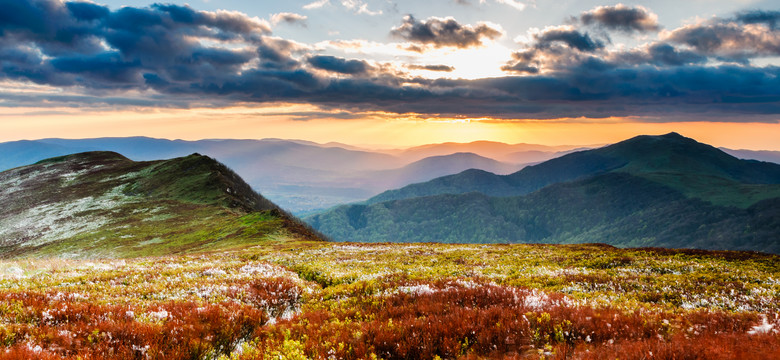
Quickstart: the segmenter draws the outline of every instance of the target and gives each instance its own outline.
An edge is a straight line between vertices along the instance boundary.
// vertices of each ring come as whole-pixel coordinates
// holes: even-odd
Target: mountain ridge
[[[687,174],[695,170],[697,176],[705,175],[718,177],[737,183],[759,184],[780,183],[780,165],[771,163],[737,159],[709,145],[702,144],[674,132],[658,136],[642,135],[600,148],[575,152],[534,165],[528,166],[514,173],[502,176],[484,172],[465,172],[435,179],[429,182],[413,184],[399,189],[387,191],[367,200],[369,204],[378,202],[445,193],[465,193],[473,191],[479,191],[491,196],[513,196],[524,195],[554,183],[574,180],[586,176],[590,176],[611,171],[622,171],[658,179],[662,176],[658,173],[667,173],[664,176],[675,177],[669,174]],[[686,188],[685,184],[674,184],[675,188],[689,194],[695,193],[701,195],[702,189]],[[653,150],[658,141],[671,148],[666,149],[662,147]],[[696,168],[703,162],[698,160],[707,160],[708,168]],[[660,179],[672,183],[677,183],[676,179]],[[693,152],[698,158],[694,158],[685,152]],[[482,184],[493,184],[487,187]]]
[[[310,214],[340,204],[367,200],[387,190],[430,180],[442,175],[455,174],[468,169],[464,166],[457,168],[450,167],[444,159],[439,163],[433,162],[425,168],[426,176],[404,175],[403,167],[411,164],[417,155],[399,155],[402,150],[375,150],[336,143],[320,144],[305,140],[265,139],[261,140],[241,139],[170,140],[139,136],[124,138],[62,139],[53,138],[0,143],[0,170],[29,164],[42,159],[79,152],[105,150],[118,152],[136,161],[181,157],[194,153],[204,154],[217,159],[237,172],[255,189],[260,189],[267,198],[298,215]],[[507,144],[494,142],[429,144],[421,146],[426,151],[434,151],[430,154],[451,155],[452,151],[469,151],[484,157],[501,160],[508,165],[497,165],[488,161],[474,164],[470,167],[502,174],[580,150],[574,146],[554,147],[530,144]],[[544,182],[519,192],[506,184],[497,185],[506,191],[492,195],[527,193],[548,182]],[[496,146],[501,151],[485,152],[487,148],[472,148],[472,144]],[[487,192],[491,189],[473,189]],[[457,189],[447,191],[458,193]],[[519,153],[511,152],[525,149]]]
[[[76,257],[120,257],[147,254],[154,255],[256,245],[273,241],[274,237],[321,239],[317,233],[256,192],[229,168],[211,158],[197,154],[166,160],[135,162],[117,153],[101,151],[81,153],[47,159],[34,164],[0,172],[0,249],[3,257],[71,256]]]
[[[751,250],[779,253],[780,241],[775,237],[780,231],[780,165],[736,159],[710,146],[673,133],[660,136],[642,136],[601,148],[569,154],[504,176],[472,170],[403,188],[408,197],[338,207],[306,218],[312,226],[339,241],[379,242],[386,241],[410,242],[429,241],[483,243],[487,242],[574,243],[605,243],[618,246],[701,248],[715,250]],[[433,191],[412,193],[430,185]]]
[[[435,177],[459,172],[465,168],[450,169],[443,158],[441,165],[432,162],[425,170],[432,175],[422,176],[403,174],[403,167],[412,164],[411,160],[377,150],[372,150],[335,143],[319,144],[310,141],[277,139],[271,138],[261,140],[243,139],[211,139],[192,141],[159,139],[147,137],[67,139],[52,138],[48,139],[0,143],[0,170],[29,164],[45,158],[78,152],[103,150],[119,152],[134,160],[140,161],[179,157],[194,153],[201,153],[215,158],[231,167],[256,189],[262,189],[264,195],[286,209],[298,214],[305,213],[343,203],[365,200],[385,190],[402,186],[412,182],[429,180]],[[513,166],[517,169],[520,165],[497,165],[486,160],[482,165],[475,162],[474,166],[501,172]],[[535,161],[540,156],[550,158],[556,153],[534,154]],[[389,178],[395,178],[394,182],[388,183]]]

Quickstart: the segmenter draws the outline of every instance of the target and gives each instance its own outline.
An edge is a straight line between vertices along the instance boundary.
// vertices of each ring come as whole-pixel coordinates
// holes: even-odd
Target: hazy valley
[[[274,139],[254,140],[206,140],[196,141],[168,140],[137,137],[133,138],[109,138],[76,140],[54,139],[0,143],[0,153],[7,154],[0,161],[0,170],[30,164],[46,158],[87,151],[115,151],[135,161],[166,159],[198,153],[213,157],[237,172],[253,187],[286,209],[297,214],[306,214],[340,204],[365,200],[383,191],[456,173],[473,168],[502,174],[514,172],[525,165],[550,159],[572,150],[575,146],[549,146],[522,144],[511,145],[488,141],[468,144],[445,143],[398,150],[370,150],[342,144],[319,144],[307,141]]]

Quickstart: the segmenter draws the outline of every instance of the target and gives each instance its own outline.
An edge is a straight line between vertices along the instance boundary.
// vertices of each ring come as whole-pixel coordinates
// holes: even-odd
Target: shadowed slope
[[[514,196],[527,194],[558,182],[569,181],[613,171],[625,172],[653,180],[678,190],[690,197],[700,198],[720,205],[735,206],[745,208],[763,199],[780,196],[780,192],[771,189],[771,194],[753,185],[780,184],[780,165],[752,160],[740,160],[713,147],[675,133],[658,136],[640,136],[598,149],[582,151],[565,155],[505,176],[484,172],[468,171],[435,179],[428,182],[409,185],[400,189],[387,191],[367,201],[371,203],[429,195],[466,193],[475,191],[492,196]]]
[[[467,171],[380,195],[365,204],[338,207],[306,219],[312,226],[338,241],[378,241],[410,242],[427,241],[462,243],[605,243],[617,246],[652,246],[730,250],[753,250],[780,253],[780,165],[755,161],[739,160],[712,147],[673,133],[661,136],[641,136],[599,149],[574,153],[504,176],[478,171]]]

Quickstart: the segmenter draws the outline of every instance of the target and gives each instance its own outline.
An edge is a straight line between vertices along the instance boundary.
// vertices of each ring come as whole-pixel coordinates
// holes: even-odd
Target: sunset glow
[[[19,18],[1,24],[3,51],[0,55],[0,140],[141,136],[175,139],[233,138],[293,138],[325,143],[333,141],[379,147],[401,147],[440,142],[490,141],[587,145],[609,143],[640,134],[656,134],[674,131],[719,146],[780,151],[780,51],[779,13],[762,1],[733,2],[713,1],[706,7],[662,1],[622,4],[561,4],[556,2],[488,1],[455,1],[432,4],[409,1],[301,1],[248,4],[236,1],[157,4],[111,0],[102,3],[12,0]]]
[[[307,140],[322,143],[335,142],[379,148],[398,148],[433,143],[488,140],[509,143],[528,143],[548,145],[597,145],[610,143],[642,134],[661,134],[675,131],[703,142],[735,149],[780,150],[780,123],[684,122],[654,123],[621,118],[594,120],[577,119],[537,120],[497,120],[486,118],[473,119],[451,118],[425,118],[418,115],[402,115],[382,113],[366,113],[362,119],[339,119],[322,115],[319,119],[297,120],[286,114],[313,110],[311,106],[303,105],[264,108],[238,107],[219,109],[158,109],[133,112],[101,111],[84,112],[72,109],[57,109],[36,114],[35,109],[5,109],[0,116],[4,129],[0,136],[0,141],[57,137],[72,138],[143,136],[171,139],[195,140],[209,138],[278,138]]]

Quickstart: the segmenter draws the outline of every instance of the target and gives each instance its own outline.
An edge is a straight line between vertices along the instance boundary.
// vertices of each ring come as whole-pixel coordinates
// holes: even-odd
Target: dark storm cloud
[[[499,27],[485,23],[480,23],[475,26],[459,24],[454,18],[439,18],[433,17],[429,18],[424,21],[419,21],[410,15],[405,16],[401,25],[392,29],[391,34],[411,42],[437,47],[451,47],[464,48],[480,46],[483,38],[490,39],[495,39],[501,36],[502,32]]]
[[[87,21],[100,20],[106,18],[110,12],[107,7],[87,2],[69,2],[65,4],[68,11],[72,14],[75,19],[82,21]]]
[[[139,61],[124,61],[119,53],[102,53],[96,55],[88,56],[60,57],[52,60],[50,63],[54,70],[65,73],[78,74],[85,80],[94,78],[98,80],[94,84],[109,82],[111,87],[122,86],[122,84],[126,84],[130,86],[135,85],[137,81],[137,71],[140,65]]]
[[[632,115],[647,116],[682,113],[692,118],[702,119],[713,114],[777,114],[780,110],[780,68],[754,69],[734,66],[716,68],[697,66],[685,66],[667,69],[648,66],[629,68],[617,68],[610,66],[594,66],[586,61],[582,68],[559,74],[500,78],[476,80],[437,80],[428,85],[430,89],[439,89],[439,100],[448,96],[454,97],[448,108],[440,106],[435,109],[450,115],[463,114],[503,117],[535,118],[628,116]],[[415,111],[424,112],[424,106],[412,103],[408,106]],[[459,96],[466,96],[460,100],[455,100]]]
[[[754,10],[752,11],[738,13],[736,16],[737,21],[746,24],[766,24],[769,28],[773,30],[777,29],[777,25],[780,20],[780,11],[774,11]]]
[[[601,6],[581,14],[580,21],[586,25],[597,25],[608,29],[620,31],[628,33],[633,32],[640,32],[659,31],[659,26],[657,20],[657,16],[641,6],[631,7],[619,4],[615,6]]]
[[[94,53],[100,51],[99,39],[95,35],[101,32],[94,20],[94,16],[105,16],[105,8],[95,5],[89,11],[88,6],[75,6],[72,10],[57,1],[44,0],[40,1],[12,0],[4,0],[0,14],[0,37],[19,43],[26,42],[34,42],[44,54],[53,56],[70,53]]]
[[[239,13],[224,11],[210,12],[198,11],[186,6],[156,4],[149,8],[124,7],[114,11],[102,6],[89,3],[48,0],[21,1],[6,0],[0,27],[3,36],[0,40],[4,50],[0,55],[3,72],[0,76],[55,85],[79,85],[87,88],[118,89],[170,86],[175,88],[189,86],[185,82],[209,80],[219,82],[220,77],[237,71],[256,58],[263,64],[280,68],[290,68],[292,60],[276,42],[265,40],[264,36],[270,32],[268,24]],[[241,41],[256,47],[239,49],[201,45],[201,40],[216,42],[232,42]]]
[[[549,48],[555,44],[564,44],[571,48],[586,52],[592,52],[606,47],[602,41],[591,38],[589,34],[581,32],[577,30],[566,27],[556,27],[554,28],[548,28],[533,36],[536,41],[536,47],[542,49]]]
[[[704,64],[708,61],[708,57],[691,50],[680,49],[664,42],[657,42],[630,50],[608,51],[602,49],[592,52],[583,52],[567,47],[554,47],[550,48],[538,47],[527,48],[513,53],[512,58],[502,69],[507,72],[521,74],[537,74],[543,71],[560,73],[604,71],[610,69],[631,68],[650,65],[661,67],[672,67]]]
[[[356,111],[384,110],[389,112],[431,114],[442,116],[457,116],[548,119],[566,117],[602,118],[612,116],[684,116],[688,119],[705,120],[712,116],[724,116],[745,115],[745,121],[755,121],[754,115],[780,114],[780,70],[776,68],[754,69],[736,66],[724,67],[683,66],[666,69],[648,65],[629,68],[619,68],[603,62],[585,61],[579,67],[566,72],[544,75],[466,80],[440,79],[436,80],[414,79],[419,86],[396,86],[380,84],[370,79],[349,79],[331,80],[320,87],[313,87],[297,95],[297,101],[301,99],[328,108]],[[777,121],[771,116],[769,121]]]
[[[623,65],[642,65],[646,64],[658,66],[680,66],[694,64],[699,64],[707,62],[708,58],[693,51],[676,48],[668,43],[654,43],[644,48],[614,54],[611,60],[618,66]]]
[[[146,18],[152,20],[152,25],[156,20],[158,14],[153,14],[156,12],[163,16],[168,15],[175,24],[169,24],[173,27],[182,26],[182,27],[195,26],[197,30],[203,30],[205,26],[216,35],[224,35],[226,40],[237,36],[248,37],[259,34],[270,33],[271,29],[267,24],[257,21],[240,12],[226,11],[222,10],[214,12],[199,11],[193,9],[188,6],[153,4],[151,10],[140,9],[128,7],[123,7],[115,13],[120,14],[125,10],[132,14],[136,14],[141,15],[141,19]],[[167,19],[163,19],[167,24]],[[132,25],[132,23],[126,25]]]
[[[523,75],[474,80],[428,79],[398,72],[391,66],[371,65],[363,60],[315,54],[311,47],[270,35],[269,24],[239,13],[222,11],[207,12],[176,5],[156,5],[146,8],[125,7],[113,11],[103,6],[81,2],[1,0],[4,10],[0,15],[0,79],[53,86],[63,90],[61,94],[4,93],[0,102],[5,106],[21,106],[154,107],[228,106],[237,103],[289,102],[315,104],[346,119],[355,112],[376,111],[423,114],[433,116],[488,116],[507,119],[535,118],[635,116],[670,117],[704,120],[713,116],[752,119],[763,115],[775,122],[780,111],[780,70],[774,66],[754,67],[746,60],[780,54],[771,13],[742,13],[731,19],[692,25],[669,32],[663,41],[628,50],[611,51],[604,45],[608,41],[571,26],[545,28],[533,34],[526,47],[517,51],[504,70]],[[431,18],[420,22],[409,16],[393,33],[421,47],[473,47],[502,35],[499,27],[485,24],[463,26],[452,19]],[[452,71],[450,66],[444,65],[408,65],[409,70]],[[741,65],[712,66],[709,59],[743,58]],[[636,25],[615,20],[610,23],[613,29],[639,31]],[[598,22],[608,28],[606,19]]]
[[[349,60],[342,58],[331,56],[318,55],[310,57],[306,60],[309,64],[316,68],[337,73],[354,75],[365,74],[373,68],[366,62],[361,60]]]

